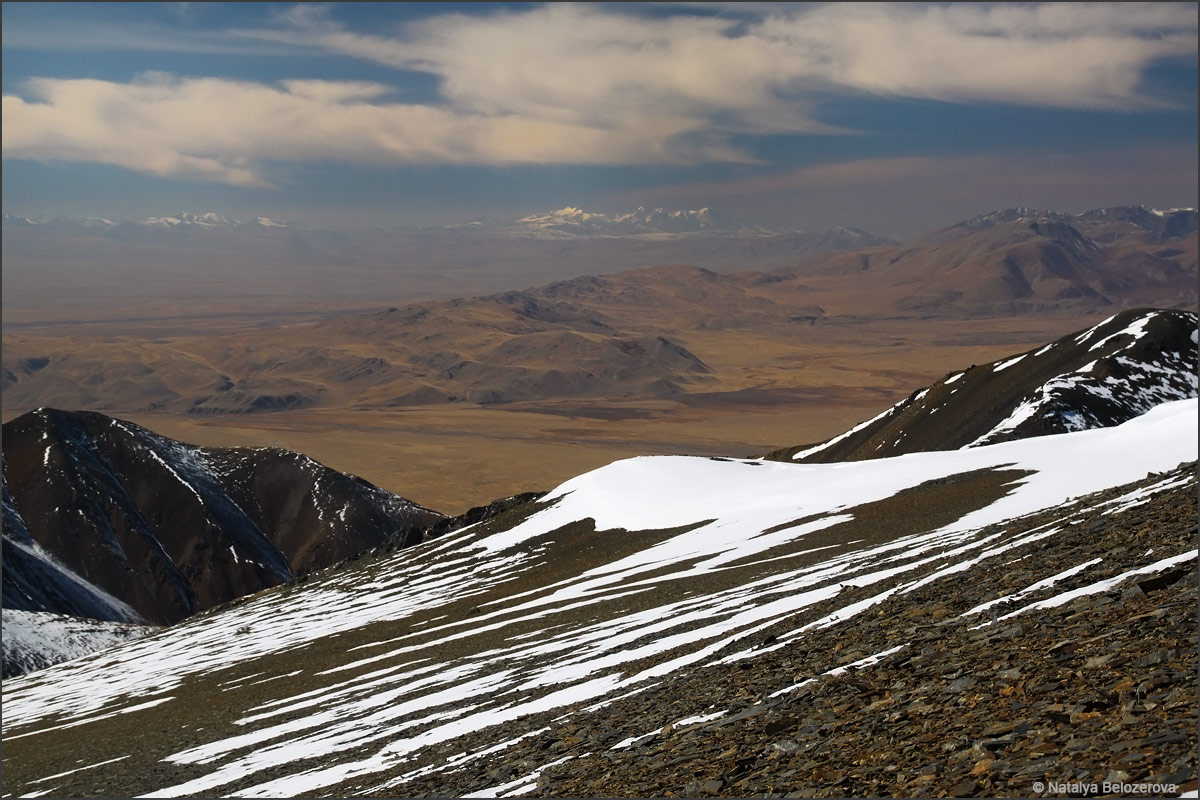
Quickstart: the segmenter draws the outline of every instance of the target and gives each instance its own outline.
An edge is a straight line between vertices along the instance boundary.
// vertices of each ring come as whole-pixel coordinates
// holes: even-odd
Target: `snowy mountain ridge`
[[[192,619],[149,637],[5,683],[6,768],[51,729],[88,735],[89,780],[117,781],[129,793],[168,797],[218,793],[252,797],[353,794],[506,796],[534,791],[545,776],[622,757],[672,730],[701,730],[745,717],[729,696],[671,690],[673,715],[651,723],[604,713],[609,729],[572,726],[691,676],[736,673],[831,632],[846,642],[881,609],[927,590],[960,600],[964,610],[943,620],[964,633],[1013,618],[1018,622],[1141,576],[1156,576],[1195,562],[1194,546],[1162,543],[1111,557],[1063,550],[1074,563],[1029,562],[1025,590],[979,595],[976,576],[1004,574],[1000,566],[1070,538],[1100,514],[1119,515],[1177,491],[1194,494],[1194,469],[1172,471],[1196,458],[1197,408],[1195,399],[1167,402],[1122,425],[947,451],[830,465],[664,456],[627,459],[571,479],[526,509],[451,533],[415,548]],[[908,657],[916,628],[871,652],[851,647],[815,672],[803,661],[775,677],[762,711],[804,698],[804,687],[826,675],[866,674]],[[136,752],[98,733],[116,717],[153,730],[190,708],[225,709],[185,736],[143,739]],[[55,775],[64,765],[47,763],[36,771],[24,766],[13,785],[68,793],[81,785]],[[916,522],[897,514],[916,498],[944,509]],[[980,609],[1011,595],[1018,599],[990,617]]]
[[[1076,214],[1046,209],[1039,209],[1020,206],[985,213],[959,222],[950,227],[984,228],[1007,223],[1029,220],[1044,220],[1065,222],[1082,221],[1100,218],[1116,218],[1146,227],[1151,227],[1158,224],[1148,218],[1177,219],[1185,224],[1190,219],[1194,228],[1197,210],[1193,207],[1182,207],[1166,209],[1159,209],[1143,206],[1120,206],[1096,208]]]
[[[157,217],[149,217],[137,220],[136,224],[148,227],[170,228],[180,226],[217,227],[234,227],[253,226],[271,228],[282,228],[293,227],[293,223],[274,220],[264,217],[257,217],[248,222],[210,212],[196,214],[188,212],[181,212],[173,216]]]
[[[116,231],[125,226],[137,226],[148,229],[168,229],[175,228],[199,230],[204,229],[267,228],[298,228],[295,223],[276,220],[261,216],[246,221],[212,212],[197,213],[181,211],[174,214],[147,217],[123,221],[116,221],[102,217],[88,216],[81,219],[73,219],[60,215],[50,218],[34,218],[8,213],[3,214],[3,224],[29,227],[38,226],[49,228],[81,228],[94,231]]]
[[[1096,325],[1030,351],[952,373],[844,433],[820,444],[782,449],[766,456],[771,459],[827,462],[898,455],[912,452],[982,446],[1019,438],[1111,426],[1135,418],[1163,402],[1197,397],[1198,385],[1197,315],[1191,311],[1135,309],[1112,315]]]
[[[515,225],[530,231],[567,235],[606,235],[610,236],[671,233],[722,232],[736,232],[767,235],[781,233],[781,230],[747,223],[739,219],[718,214],[707,208],[669,211],[662,208],[649,209],[640,206],[632,212],[611,214],[591,212],[568,206],[548,213],[532,214],[517,220]]]

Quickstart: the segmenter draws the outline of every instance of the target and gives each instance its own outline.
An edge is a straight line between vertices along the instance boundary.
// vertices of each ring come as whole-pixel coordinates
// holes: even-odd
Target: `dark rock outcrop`
[[[402,546],[420,541],[422,530],[443,516],[294,452],[271,448],[201,448],[162,437],[136,425],[95,413],[40,409],[4,424],[4,608],[49,612],[110,621],[170,624],[216,604],[269,587],[383,545]]]
[[[512,496],[495,500],[484,506],[473,507],[459,516],[440,519],[424,531],[423,538],[431,538],[455,531],[493,518],[499,515],[538,500],[546,494],[543,490],[533,492],[525,492]]]

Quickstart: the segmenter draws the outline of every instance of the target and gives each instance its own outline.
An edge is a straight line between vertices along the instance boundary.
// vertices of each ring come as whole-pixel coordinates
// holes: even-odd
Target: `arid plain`
[[[247,413],[199,413],[147,409],[135,399],[144,389],[132,378],[165,351],[184,354],[215,339],[250,344],[251,339],[288,340],[301,349],[319,346],[320,329],[309,323],[236,331],[214,308],[210,336],[196,335],[205,318],[197,309],[181,335],[169,325],[132,334],[124,327],[95,324],[86,335],[54,335],[47,331],[26,331],[5,336],[5,362],[52,355],[82,362],[111,363],[107,382],[129,387],[130,397],[115,393],[112,400],[58,404],[100,408],[172,438],[208,446],[272,446],[301,451],[335,469],[350,472],[429,507],[451,514],[521,491],[547,489],[572,476],[623,457],[646,454],[682,453],[744,457],[788,444],[820,441],[872,416],[909,393],[952,370],[1030,348],[1097,321],[1096,313],[963,320],[857,319],[797,325],[772,324],[720,331],[671,331],[671,337],[708,366],[705,381],[678,395],[535,399],[502,403],[443,402],[399,407],[356,407],[352,400],[331,400],[328,406]],[[6,397],[3,413],[5,422],[44,402],[10,403]],[[335,394],[344,385],[317,384]],[[65,400],[74,390],[66,385],[58,389]]]
[[[1164,217],[1133,207],[1073,216],[1011,210],[953,226],[918,240],[810,256],[785,267],[713,270],[675,264],[609,271],[578,266],[562,280],[537,282],[546,264],[509,274],[510,286],[533,286],[485,295],[492,287],[467,279],[456,299],[413,284],[403,269],[351,268],[324,302],[317,283],[292,285],[256,299],[250,290],[280,265],[241,270],[218,260],[210,271],[164,269],[87,304],[88,281],[72,285],[37,267],[5,272],[4,421],[39,406],[101,411],[195,445],[290,448],[447,514],[520,492],[548,489],[567,478],[626,456],[675,453],[742,457],[834,436],[953,370],[1030,350],[1131,306],[1194,308],[1196,299],[1195,211]]]
[[[1084,326],[1096,316],[992,321],[988,324],[945,322],[927,325],[914,337],[905,323],[861,322],[836,330],[805,330],[813,339],[789,341],[743,333],[708,336],[694,347],[719,376],[716,391],[691,393],[669,398],[629,398],[518,402],[500,405],[450,403],[394,409],[321,408],[247,414],[202,415],[131,410],[111,412],[168,437],[206,446],[273,446],[300,451],[333,468],[352,473],[427,506],[451,514],[516,492],[549,488],[570,477],[620,458],[645,454],[683,453],[745,457],[791,443],[820,441],[870,417],[919,387],[964,363],[985,363]],[[13,346],[60,347],[60,352],[86,351],[87,344],[38,337]],[[5,405],[4,421],[30,409]],[[845,368],[843,359],[852,354],[855,366]],[[870,346],[856,342],[860,337],[878,343]],[[738,356],[755,355],[750,363]]]

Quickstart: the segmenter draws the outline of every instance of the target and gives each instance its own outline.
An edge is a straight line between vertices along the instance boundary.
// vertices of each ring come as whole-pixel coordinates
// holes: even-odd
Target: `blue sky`
[[[995,208],[1022,205],[1074,211],[1114,204],[1194,205],[1197,191],[1197,8],[1195,4],[564,4],[4,3],[3,8],[3,206],[6,213],[129,218],[184,210],[268,216],[330,226],[440,224],[486,216],[508,218],[569,205],[611,213],[640,205],[714,209],[768,223],[810,228],[854,224],[892,237],[914,234]]]

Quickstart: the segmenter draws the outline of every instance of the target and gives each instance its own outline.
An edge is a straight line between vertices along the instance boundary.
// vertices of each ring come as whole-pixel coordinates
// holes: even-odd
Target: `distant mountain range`
[[[595,236],[601,237],[702,235],[713,236],[770,237],[785,235],[822,235],[841,249],[881,244],[888,241],[857,228],[838,227],[822,231],[807,231],[796,228],[766,226],[703,208],[695,210],[675,210],[638,208],[631,212],[610,214],[588,211],[568,206],[551,212],[532,214],[513,221],[478,220],[464,225],[444,226],[449,231],[488,231],[504,233],[510,236],[555,239]]]
[[[44,230],[53,231],[81,230],[96,233],[130,230],[130,225],[148,229],[210,229],[214,230],[244,228],[297,228],[296,224],[259,217],[245,221],[211,212],[198,213],[180,212],[173,215],[155,216],[129,221],[114,221],[99,217],[86,217],[82,219],[73,219],[61,216],[38,220],[7,213],[3,214],[3,224],[19,228],[39,227]]]
[[[802,223],[774,228],[723,216],[712,210],[643,209],[609,215],[569,207],[520,219],[423,228],[375,227],[351,232],[258,218],[247,222],[212,213],[162,215],[135,222],[5,219],[3,245],[7,289],[5,324],[63,318],[117,317],[174,311],[181,297],[255,313],[337,303],[339,308],[478,295],[659,265],[686,265],[724,273],[767,272],[773,280],[811,286],[809,305],[825,305],[823,293],[840,279],[845,293],[858,286],[861,308],[875,314],[881,305],[894,313],[959,313],[970,306],[990,314],[1006,306],[1021,313],[1059,305],[1172,306],[1196,301],[1196,211],[1185,209],[1159,211],[1137,207],[1103,209],[1075,215],[1016,208],[987,215],[897,244],[852,227],[808,231]]]
[[[488,404],[554,398],[658,397],[721,389],[693,335],[715,330],[753,332],[803,325],[852,325],[858,319],[968,318],[1024,314],[1107,314],[1125,308],[1195,308],[1197,297],[1196,212],[1120,208],[1073,216],[1014,209],[961,223],[910,242],[798,255],[802,247],[785,236],[743,238],[682,234],[670,240],[682,247],[780,247],[793,254],[785,268],[721,271],[692,266],[667,265],[559,280],[526,290],[403,305],[286,328],[171,340],[91,342],[87,351],[68,355],[10,339],[3,354],[3,396],[9,408],[69,407],[118,412],[165,410],[192,413],[258,412],[344,405],[379,408],[459,402]],[[529,239],[535,248],[582,248],[664,243],[651,236],[586,236],[557,240]],[[221,261],[211,248],[197,247],[209,260]]]
[[[431,235],[443,232],[458,233],[483,231],[538,238],[556,238],[586,236],[634,236],[650,234],[680,234],[703,233],[714,235],[730,234],[764,236],[805,232],[799,229],[764,226],[703,208],[696,210],[674,210],[638,208],[632,212],[611,214],[591,212],[568,206],[551,212],[537,213],[510,220],[479,219],[472,222],[421,228],[378,227],[374,230],[398,233],[408,231]],[[45,230],[82,230],[94,233],[103,233],[136,226],[146,229],[192,229],[225,230],[241,228],[320,230],[323,226],[301,225],[260,216],[245,221],[213,212],[193,213],[185,212],[118,222],[98,217],[72,219],[61,216],[36,219],[7,213],[3,215],[3,224],[20,228],[40,227]],[[835,228],[830,231],[840,233],[850,240],[871,244],[887,241],[856,228]]]
[[[630,212],[602,213],[568,206],[548,212],[540,212],[509,220],[483,218],[470,222],[420,228],[380,227],[374,230],[422,232],[427,235],[442,232],[496,232],[512,235],[555,239],[592,236],[613,237],[659,234],[695,234],[755,236],[775,236],[784,234],[815,233],[800,227],[768,226],[704,208],[689,210],[639,207]],[[1140,205],[1096,209],[1078,214],[1018,207],[991,212],[950,225],[945,231],[964,229],[976,231],[1020,221],[1049,221],[1083,225],[1125,223],[1152,231],[1164,238],[1180,237],[1196,230],[1197,211],[1193,208],[1158,210]],[[224,230],[241,228],[311,230],[322,230],[324,226],[301,225],[260,216],[244,220],[212,212],[180,212],[117,222],[100,217],[70,218],[62,216],[35,219],[10,213],[2,214],[3,225],[19,228],[39,227],[44,230],[82,230],[100,234],[130,226],[152,229]],[[835,227],[820,232],[842,235],[849,246],[864,247],[889,242],[857,227]]]
[[[767,227],[702,208],[698,210],[637,209],[630,213],[604,214],[569,207],[510,220],[482,219],[467,223],[425,227],[381,226],[351,230],[333,226],[309,225],[258,217],[246,221],[212,212],[198,213],[185,212],[121,222],[97,217],[34,219],[5,213],[3,223],[9,234],[22,234],[44,240],[50,237],[98,237],[131,244],[219,246],[236,243],[243,247],[286,246],[294,252],[324,253],[337,246],[342,259],[426,256],[429,246],[453,248],[460,256],[483,242],[505,248],[557,243],[609,252],[615,244],[618,260],[630,256],[621,252],[619,240],[627,241],[636,253],[653,258],[656,253],[705,254],[713,249],[746,252],[789,252],[795,257],[830,250],[854,249],[888,242],[861,229],[841,227],[818,231]],[[8,245],[19,249],[24,242],[18,239]]]

